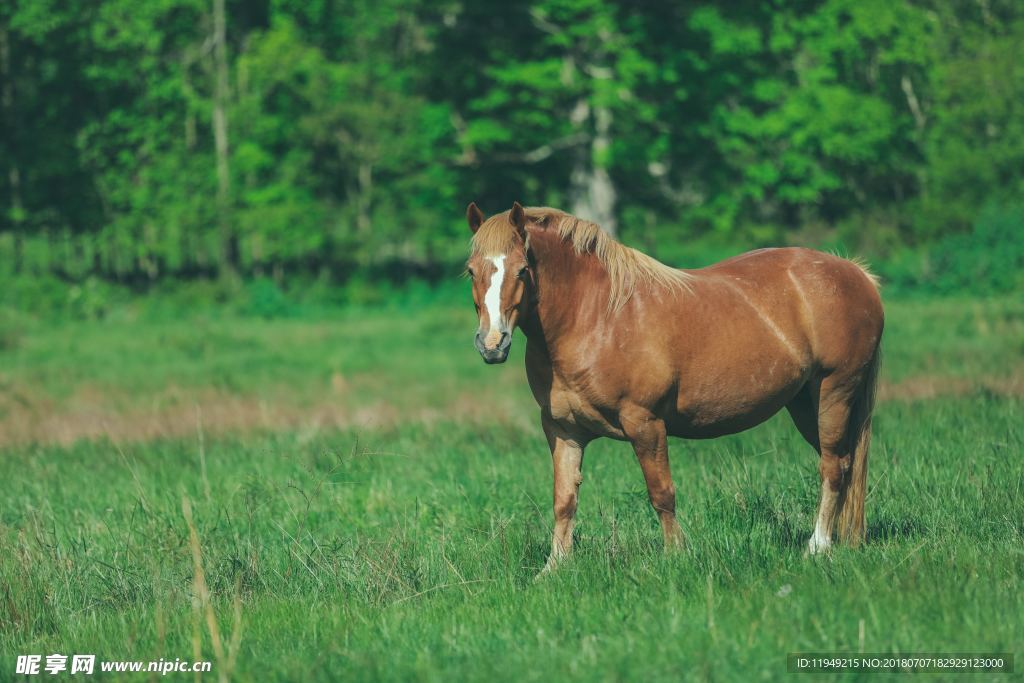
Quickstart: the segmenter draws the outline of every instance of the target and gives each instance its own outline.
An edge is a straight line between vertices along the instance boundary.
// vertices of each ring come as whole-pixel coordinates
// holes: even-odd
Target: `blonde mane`
[[[608,272],[611,285],[608,306],[610,313],[619,310],[640,286],[665,288],[671,291],[690,291],[691,274],[668,266],[643,253],[620,243],[595,223],[581,219],[557,209],[544,207],[529,207],[524,210],[529,223],[556,230],[560,239],[571,244],[577,254],[592,253]],[[506,211],[491,217],[479,229],[472,239],[473,254],[488,256],[508,253],[516,244],[517,236]]]

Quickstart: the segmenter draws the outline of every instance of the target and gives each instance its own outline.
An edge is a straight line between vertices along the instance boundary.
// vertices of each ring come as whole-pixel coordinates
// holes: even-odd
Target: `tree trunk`
[[[0,82],[2,86],[0,93],[0,108],[2,108],[2,120],[9,137],[5,146],[9,159],[7,171],[9,190],[11,228],[15,244],[13,265],[15,272],[20,272],[22,265],[22,244],[21,223],[24,217],[21,192],[21,178],[13,143],[13,136],[18,127],[14,121],[14,93],[11,75],[9,34],[5,25],[0,30]]]
[[[364,160],[359,164],[358,171],[358,184],[359,188],[358,192],[357,201],[358,210],[357,217],[357,228],[360,233],[364,235],[370,232],[372,193],[373,187],[372,164],[368,161]]]
[[[212,122],[215,141],[218,185],[218,205],[222,266],[232,273],[236,271],[238,258],[237,238],[231,225],[230,204],[230,176],[228,126],[227,119],[228,93],[228,71],[226,33],[225,0],[213,0],[213,50],[215,69],[215,81]]]
[[[570,188],[571,212],[575,215],[597,223],[613,236],[617,234],[615,207],[617,196],[613,182],[606,168],[610,142],[609,132],[612,119],[611,111],[604,107],[597,107],[593,109],[594,129],[589,146],[582,146],[577,154],[570,178]],[[581,99],[570,115],[570,119],[576,129],[585,126],[592,110],[585,100]]]

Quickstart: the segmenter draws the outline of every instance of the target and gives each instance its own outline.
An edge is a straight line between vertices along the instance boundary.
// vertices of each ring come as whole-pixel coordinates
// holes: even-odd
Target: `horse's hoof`
[[[687,544],[685,536],[679,535],[680,536],[665,539],[663,550],[666,555],[670,555],[680,553],[685,551],[687,547]]]
[[[533,579],[534,583],[538,582],[552,573],[557,567],[560,561],[553,556],[549,556],[544,566],[537,575]]]
[[[808,557],[828,555],[831,553],[831,545],[829,544],[821,543],[817,538],[812,537],[808,543],[804,556]]]

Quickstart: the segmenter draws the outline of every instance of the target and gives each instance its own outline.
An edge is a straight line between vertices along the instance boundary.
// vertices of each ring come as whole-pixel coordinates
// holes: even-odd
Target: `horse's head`
[[[525,319],[532,299],[533,280],[529,262],[526,235],[527,218],[523,208],[517,201],[511,210],[486,220],[480,209],[472,202],[467,209],[467,219],[474,236],[472,252],[467,264],[467,272],[472,281],[472,294],[480,322],[475,337],[475,345],[486,363],[503,363],[507,358],[511,342],[511,336],[517,323]]]

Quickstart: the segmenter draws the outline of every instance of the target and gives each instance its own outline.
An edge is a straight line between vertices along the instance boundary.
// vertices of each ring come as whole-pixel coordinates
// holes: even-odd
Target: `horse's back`
[[[761,249],[742,254],[697,271],[711,282],[727,284],[770,315],[795,325],[790,329],[802,330],[817,364],[828,370],[851,361],[858,364],[869,360],[878,344],[882,331],[884,315],[876,280],[865,267],[854,261],[811,249],[793,247]]]

